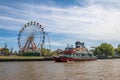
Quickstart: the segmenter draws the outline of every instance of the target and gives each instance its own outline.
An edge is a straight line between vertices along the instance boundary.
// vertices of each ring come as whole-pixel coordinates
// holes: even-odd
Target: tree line
[[[94,55],[98,57],[107,57],[111,56],[112,57],[116,56],[120,56],[120,45],[116,48],[112,48],[114,47],[110,44],[106,43],[103,43],[98,46],[94,48],[96,49],[93,50]]]

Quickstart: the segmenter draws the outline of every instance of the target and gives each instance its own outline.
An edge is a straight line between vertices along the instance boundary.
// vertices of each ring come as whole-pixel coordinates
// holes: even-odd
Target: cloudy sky
[[[89,48],[92,46],[97,46],[104,42],[106,42],[112,44],[115,48],[120,42],[120,0],[0,0],[0,47],[4,46],[5,41],[6,42],[8,46],[8,48],[12,48],[12,46],[14,50],[18,50],[18,46],[17,41],[19,31],[22,27],[22,26],[28,22],[33,21],[39,22],[49,34],[51,49],[54,50],[59,48],[63,49],[65,48],[67,43],[74,46],[74,42],[77,41],[85,42],[85,46]],[[47,44],[47,39],[46,41],[46,46]]]

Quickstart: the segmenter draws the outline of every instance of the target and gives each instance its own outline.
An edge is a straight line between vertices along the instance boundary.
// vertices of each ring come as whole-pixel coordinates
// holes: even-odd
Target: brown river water
[[[44,61],[38,62],[40,61],[28,62],[0,62],[0,80],[120,80],[120,59],[107,59],[105,60],[90,61],[82,62],[76,62],[60,63],[56,63],[53,61]]]

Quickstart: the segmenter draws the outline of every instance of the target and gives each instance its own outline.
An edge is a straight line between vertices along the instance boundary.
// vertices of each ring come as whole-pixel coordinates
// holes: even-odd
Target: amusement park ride
[[[20,52],[24,52],[22,53],[29,52],[36,52],[41,53],[41,49],[44,47],[45,39],[46,31],[45,33],[44,29],[40,23],[36,22],[29,22],[23,26],[18,35],[18,45],[20,49]]]

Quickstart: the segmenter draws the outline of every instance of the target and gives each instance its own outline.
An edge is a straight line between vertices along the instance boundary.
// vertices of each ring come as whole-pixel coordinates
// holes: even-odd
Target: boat
[[[71,48],[68,44],[66,48],[65,49],[65,50],[62,51],[59,56],[57,56],[53,57],[55,62],[62,62],[75,61],[94,61],[98,59],[93,55],[93,53],[88,50],[84,45],[84,43],[79,42],[81,41],[77,41],[75,42],[76,46],[74,49],[72,45]]]

